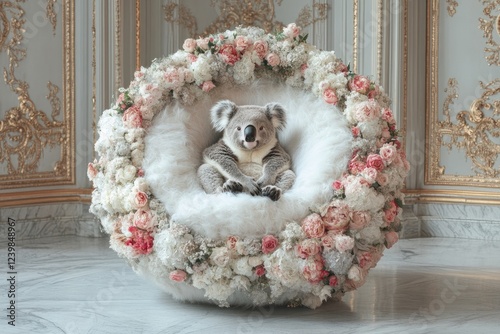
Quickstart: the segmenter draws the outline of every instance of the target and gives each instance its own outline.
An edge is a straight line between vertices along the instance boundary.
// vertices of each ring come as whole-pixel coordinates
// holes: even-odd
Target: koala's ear
[[[216,131],[222,131],[226,128],[229,123],[230,119],[236,114],[237,108],[236,104],[229,100],[222,100],[213,106],[211,110],[211,120],[214,127]]]
[[[284,108],[279,104],[277,103],[269,103],[265,106],[266,112],[265,110],[266,115],[271,121],[273,125],[277,130],[281,130],[285,127],[286,123],[286,119],[285,112]]]

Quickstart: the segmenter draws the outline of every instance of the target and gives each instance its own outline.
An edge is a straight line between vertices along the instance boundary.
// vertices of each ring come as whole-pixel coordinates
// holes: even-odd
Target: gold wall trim
[[[135,48],[136,70],[140,70],[141,66],[141,55],[140,48],[141,42],[140,44],[141,34],[141,20],[140,16],[141,8],[140,0],[136,0],[135,3]]]
[[[427,65],[426,91],[427,95],[426,128],[426,155],[425,184],[497,188],[500,187],[500,170],[494,168],[500,154],[500,145],[494,143],[489,137],[500,137],[500,121],[487,115],[499,116],[498,101],[493,101],[494,96],[500,96],[500,78],[488,83],[479,82],[482,94],[471,104],[470,109],[458,112],[455,121],[451,117],[450,106],[458,96],[458,82],[452,78],[448,79],[448,84],[444,91],[447,95],[441,110],[438,104],[439,94],[442,84],[438,79],[439,70],[438,66],[439,54],[439,0],[428,0]],[[472,169],[470,175],[447,174],[446,166],[441,165],[441,148],[456,149],[464,153],[466,159],[470,160]],[[438,118],[441,111],[444,117],[442,121]]]
[[[408,37],[409,20],[408,13],[408,0],[404,0],[403,3],[402,19],[403,33],[403,50],[402,73],[402,123],[400,127],[401,131],[402,147],[405,148],[406,146],[407,127],[408,117],[408,55]]]
[[[384,14],[383,0],[378,0],[377,3],[377,79],[379,83],[382,83],[382,58],[383,36]]]
[[[486,47],[483,49],[486,54],[485,58],[489,65],[500,66],[500,43],[498,43],[496,38],[494,38],[494,31],[496,30],[500,35],[500,16],[498,13],[500,10],[500,0],[481,0],[484,7],[483,12],[485,18],[479,18],[480,23],[479,27],[483,32],[483,36],[486,41]]]
[[[58,189],[56,190],[44,190],[30,191],[6,193],[0,194],[0,207],[13,207],[33,205],[48,204],[73,203],[75,202],[87,204],[91,204],[91,196],[93,189]]]
[[[456,11],[456,6],[457,8],[459,4],[458,3],[456,0],[446,0],[447,4],[447,10],[450,17],[453,17],[455,14],[457,10]]]
[[[491,192],[466,191],[464,190],[438,190],[418,189],[416,190],[404,190],[406,204],[425,203],[438,203],[461,204],[491,205],[500,205],[500,194]]]
[[[359,28],[359,0],[354,0],[353,3],[353,56],[352,54],[353,62],[353,68],[352,70],[356,73],[357,73],[358,67],[358,50]]]
[[[20,64],[29,56],[23,40],[25,31],[24,26],[26,22],[25,13],[21,2],[4,1],[0,3],[0,16],[3,26],[0,49],[6,52],[9,58],[9,65],[4,70],[4,80],[14,94],[18,96],[19,105],[12,107],[5,112],[5,118],[0,121],[0,162],[6,166],[7,173],[0,175],[0,187],[4,189],[38,186],[71,184],[75,184],[74,120],[74,0],[62,0],[63,17],[61,30],[63,37],[63,75],[62,79],[63,89],[63,115],[62,120],[58,119],[60,109],[58,96],[59,88],[49,81],[48,85],[49,93],[47,97],[52,107],[52,111],[50,115],[38,108],[30,95],[30,86],[28,82],[18,78],[16,72]],[[60,156],[54,165],[51,171],[39,171],[39,165],[46,147],[60,147]],[[55,12],[49,15],[56,19]]]

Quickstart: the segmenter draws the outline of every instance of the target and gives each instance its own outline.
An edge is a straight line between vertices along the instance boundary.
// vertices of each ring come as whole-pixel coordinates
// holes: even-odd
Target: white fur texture
[[[251,237],[261,237],[266,234],[276,234],[282,230],[287,222],[293,221],[300,222],[309,212],[310,208],[326,203],[332,194],[331,185],[346,169],[351,153],[351,134],[341,113],[311,94],[292,88],[260,82],[255,82],[250,87],[220,88],[189,107],[179,106],[169,107],[156,117],[146,137],[146,146],[144,163],[145,177],[150,184],[153,193],[164,205],[174,222],[185,225],[210,239],[220,239],[232,235]],[[202,162],[202,151],[221,136],[211,128],[209,110],[220,99],[229,99],[240,105],[247,104],[264,105],[270,102],[277,102],[283,105],[286,111],[287,125],[279,134],[279,141],[291,156],[294,170],[297,176],[295,183],[276,203],[265,197],[255,197],[245,194],[234,195],[229,193],[206,195],[197,179],[197,169]]]

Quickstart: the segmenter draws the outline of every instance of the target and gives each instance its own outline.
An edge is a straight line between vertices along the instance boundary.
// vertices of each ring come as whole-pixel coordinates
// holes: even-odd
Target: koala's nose
[[[254,142],[256,137],[256,129],[253,125],[249,125],[244,129],[245,141],[248,142]]]

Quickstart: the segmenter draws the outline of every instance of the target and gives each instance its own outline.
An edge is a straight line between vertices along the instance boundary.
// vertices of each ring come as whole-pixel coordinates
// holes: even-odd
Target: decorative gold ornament
[[[493,65],[500,66],[500,44],[494,38],[493,32],[495,28],[500,34],[500,0],[481,0],[484,7],[483,12],[486,18],[479,18],[479,27],[483,32],[483,36],[486,40],[486,46],[484,50],[486,54],[486,60],[489,65]]]
[[[488,83],[479,82],[482,92],[481,96],[473,101],[469,110],[459,111],[456,117],[456,122],[453,121],[451,116],[452,112],[451,106],[458,97],[458,83],[456,79],[450,78],[448,82],[448,86],[445,90],[447,95],[443,104],[443,112],[445,119],[437,123],[437,143],[438,147],[446,147],[451,150],[457,148],[464,151],[467,157],[470,158],[473,164],[472,169],[476,177],[488,179],[494,179],[500,177],[500,168],[494,167],[500,155],[500,145],[496,139],[500,138],[500,99],[494,100],[495,97],[500,97],[500,77]],[[444,174],[444,167],[440,173]]]
[[[197,19],[186,6],[169,1],[163,6],[165,22],[176,23],[184,27],[187,31],[189,36],[196,38],[201,35],[207,35],[233,28],[240,25],[245,26],[259,26],[267,32],[277,31],[283,29],[284,23],[275,19],[276,14],[275,1],[278,6],[282,5],[282,0],[278,1],[270,0],[211,0],[211,6],[215,8],[219,14],[216,20],[207,27],[202,32],[198,32],[198,26]],[[298,26],[305,27],[322,20],[327,18],[328,4],[324,3],[315,3],[311,6],[307,5],[301,9],[295,22]]]
[[[55,35],[57,24],[57,13],[55,9],[55,5],[57,2],[57,0],[47,0],[46,13],[47,18],[49,22],[50,22],[52,26],[53,34]]]
[[[457,8],[459,4],[458,3],[456,0],[446,0],[447,4],[447,10],[450,17],[453,17],[455,15],[456,11],[456,6]]]
[[[65,20],[63,29],[64,41],[63,68],[64,76],[62,80],[65,84],[63,117],[61,117],[61,102],[59,98],[60,88],[56,85],[49,81],[47,85],[48,91],[47,97],[52,109],[50,115],[39,109],[30,95],[28,82],[20,79],[16,75],[16,70],[27,56],[27,51],[23,43],[24,36],[25,12],[21,5],[25,0],[0,2],[0,16],[2,23],[2,30],[0,48],[0,52],[6,51],[9,62],[3,73],[5,83],[18,98],[19,104],[5,111],[3,120],[0,119],[0,164],[6,164],[6,174],[0,174],[0,188],[11,188],[44,184],[69,184],[74,182],[74,149],[73,145],[74,137],[74,128],[71,115],[74,111],[74,52],[74,10],[72,1],[64,0],[63,5]],[[60,148],[59,160],[54,162],[52,171],[38,171],[45,148]]]

